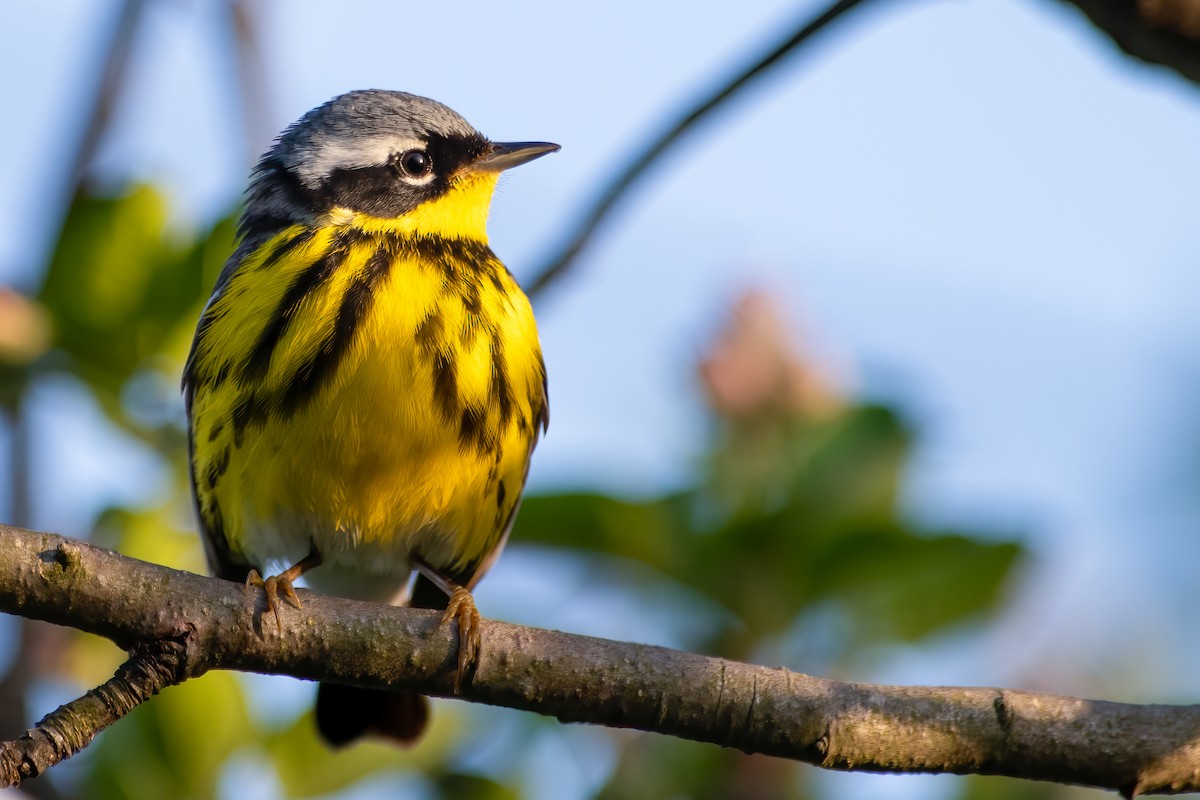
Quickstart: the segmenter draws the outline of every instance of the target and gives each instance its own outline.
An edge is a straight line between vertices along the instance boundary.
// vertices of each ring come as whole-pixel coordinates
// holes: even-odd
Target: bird
[[[208,566],[214,575],[263,591],[280,635],[287,605],[302,607],[292,583],[302,577],[318,593],[446,611],[441,624],[458,626],[457,692],[479,654],[479,615],[470,592],[501,553],[518,512],[532,453],[549,422],[546,370],[531,304],[512,275],[489,247],[486,222],[499,174],[561,148],[549,142],[492,142],[453,110],[429,98],[398,91],[357,90],[334,97],[283,130],[252,170],[236,232],[236,242],[198,322],[182,380],[188,424],[189,470]],[[314,712],[320,736],[335,748],[372,734],[407,746],[417,740],[428,722],[428,700],[417,694],[322,683]],[[266,571],[271,564],[288,566],[273,576]]]

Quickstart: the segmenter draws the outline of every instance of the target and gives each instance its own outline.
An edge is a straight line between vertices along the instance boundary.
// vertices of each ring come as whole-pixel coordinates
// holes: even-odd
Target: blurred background
[[[476,593],[485,616],[771,664],[834,678],[896,683],[993,685],[1127,701],[1195,702],[1200,507],[1200,270],[1198,90],[1200,11],[1192,0],[1106,4],[1144,14],[1170,39],[1163,68],[1128,58],[1074,6],[1051,0],[883,3],[864,2],[719,107],[644,170],[571,265],[534,295],[550,377],[553,422],[534,459],[526,502],[508,551]],[[179,372],[197,317],[231,244],[233,217],[251,165],[282,127],[332,96],[353,88],[400,88],[444,101],[494,139],[559,141],[563,151],[506,177],[493,203],[492,246],[525,285],[536,285],[600,190],[678,118],[717,92],[824,7],[809,0],[596,5],[461,3],[50,0],[8,7],[0,41],[5,119],[0,135],[0,520],[90,540],[151,561],[203,572],[186,476]],[[331,754],[316,741],[309,717],[314,684],[221,672],[167,691],[103,734],[84,753],[21,790],[42,798],[1000,798],[1100,797],[1092,791],[990,778],[845,775],[636,732],[570,726],[513,711],[438,700],[431,734],[410,752],[368,744]],[[0,737],[14,737],[52,708],[106,679],[123,655],[105,640],[0,616]]]

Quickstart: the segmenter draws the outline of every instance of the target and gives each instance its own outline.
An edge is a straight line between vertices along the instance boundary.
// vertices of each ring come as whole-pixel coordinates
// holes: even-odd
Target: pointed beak
[[[482,172],[501,172],[529,162],[549,153],[556,152],[561,149],[557,144],[542,142],[514,142],[510,143],[491,143],[490,148],[485,154],[471,164],[471,169]]]

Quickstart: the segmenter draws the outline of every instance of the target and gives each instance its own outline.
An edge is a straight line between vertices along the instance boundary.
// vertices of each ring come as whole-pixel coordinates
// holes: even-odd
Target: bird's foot
[[[282,623],[280,613],[281,600],[279,596],[280,592],[296,609],[301,609],[302,605],[296,593],[292,583],[292,577],[286,572],[279,575],[262,578],[256,569],[252,569],[247,577],[245,588],[248,596],[252,587],[261,587],[264,591],[266,599],[267,610],[274,615],[277,625],[278,632],[282,634]]]
[[[480,648],[480,637],[479,626],[481,618],[470,592],[461,586],[456,586],[452,592],[441,624],[445,625],[453,620],[458,620],[458,662],[454,685],[454,693],[459,694],[464,678],[475,665]]]
[[[321,565],[322,557],[314,546],[309,555],[280,574],[263,579],[256,569],[251,569],[246,580],[245,589],[248,597],[251,587],[262,587],[266,596],[267,609],[274,615],[279,633],[282,633],[282,623],[279,610],[282,604],[279,598],[280,592],[296,609],[301,609],[302,605],[292,583],[309,570]]]

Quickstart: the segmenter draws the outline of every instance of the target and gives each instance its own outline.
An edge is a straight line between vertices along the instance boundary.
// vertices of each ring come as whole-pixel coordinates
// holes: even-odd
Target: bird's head
[[[540,142],[492,143],[454,111],[430,99],[402,92],[368,90],[346,93],[309,112],[285,130],[255,168],[240,226],[243,237],[268,235],[290,225],[352,222],[360,227],[486,239],[486,220],[492,192],[500,172],[559,149],[558,145]]]

